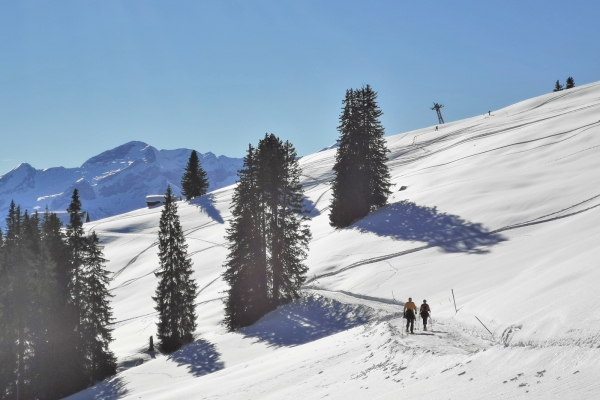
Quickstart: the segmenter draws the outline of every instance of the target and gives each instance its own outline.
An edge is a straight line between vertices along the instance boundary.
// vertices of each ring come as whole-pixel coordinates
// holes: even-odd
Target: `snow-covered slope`
[[[304,299],[272,312],[253,326],[231,334],[222,328],[224,284],[220,277],[226,253],[224,237],[233,187],[222,188],[190,204],[181,201],[179,210],[200,288],[197,299],[198,328],[196,342],[169,356],[146,352],[148,337],[155,334],[156,316],[151,298],[156,286],[157,251],[156,238],[160,209],[143,209],[88,224],[102,238],[114,279],[111,286],[116,320],[113,347],[123,366],[118,376],[72,397],[76,399],[104,398],[187,399],[377,398],[438,399],[562,398],[560,399],[600,398],[600,290],[600,91],[600,82],[557,93],[547,94],[488,114],[456,122],[389,137],[389,164],[395,189],[388,205],[344,230],[333,230],[327,222],[335,148],[301,158],[313,237],[307,262],[310,269]],[[433,330],[406,337],[402,329],[401,306],[409,297],[430,302],[434,319]]]
[[[84,204],[92,219],[99,219],[119,214],[137,209],[145,205],[145,196],[149,194],[161,194],[166,191],[167,183],[171,185],[175,193],[179,196],[181,176],[191,153],[190,149],[158,150],[143,142],[133,141],[91,158],[78,168],[52,168],[37,170],[27,163],[23,163],[0,177],[0,215],[5,215],[11,200],[29,210],[43,210],[47,207],[52,211],[66,211],[74,188],[78,188]],[[207,171],[211,191],[232,184],[237,180],[237,172],[242,166],[242,159],[216,156],[212,153],[199,154],[203,168]]]

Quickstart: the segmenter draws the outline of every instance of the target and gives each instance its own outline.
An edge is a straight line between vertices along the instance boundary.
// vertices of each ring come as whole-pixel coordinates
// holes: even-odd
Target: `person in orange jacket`
[[[428,319],[430,316],[431,310],[426,300],[423,300],[423,304],[420,307],[420,314],[423,320],[423,330],[427,332],[427,323]]]
[[[404,316],[407,320],[406,331],[408,334],[409,330],[409,325],[410,327],[410,333],[414,335],[414,322],[416,318],[416,313],[417,309],[415,304],[412,300],[412,298],[409,298],[409,301],[405,304],[404,309]]]

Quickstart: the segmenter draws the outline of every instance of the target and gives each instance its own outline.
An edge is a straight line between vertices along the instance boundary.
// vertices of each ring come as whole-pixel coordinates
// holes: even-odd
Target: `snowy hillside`
[[[157,282],[153,272],[158,266],[156,240],[160,209],[141,209],[85,225],[100,235],[114,280],[111,285],[116,322],[113,347],[123,367],[117,377],[71,397],[75,399],[278,399],[291,398],[398,399],[471,399],[532,398],[588,399],[600,397],[600,258],[600,82],[531,99],[485,115],[434,127],[388,137],[389,160],[395,191],[385,207],[344,230],[334,231],[327,222],[335,148],[301,158],[313,237],[307,262],[310,269],[304,299],[272,312],[252,327],[228,334],[220,324],[223,316],[221,271],[226,252],[224,239],[233,187],[225,187],[191,203],[178,203],[199,287],[197,302],[198,326],[196,342],[169,356],[146,352],[149,335],[156,335],[153,295]],[[410,296],[418,303],[426,298],[432,307],[433,331],[404,335],[401,305]],[[452,288],[456,297],[457,314],[452,299]]]
[[[5,215],[12,199],[30,212],[36,209],[43,211],[47,206],[52,211],[65,211],[69,204],[73,189],[77,188],[88,212],[93,219],[104,218],[137,209],[145,205],[145,196],[149,194],[164,194],[168,183],[173,187],[175,194],[180,195],[179,187],[182,174],[191,153],[190,149],[158,150],[143,142],[133,141],[90,158],[79,168],[65,168],[61,167],[38,170],[25,162],[0,177],[0,215]],[[242,159],[216,156],[212,153],[199,154],[200,160],[207,173],[212,190],[230,185],[237,180],[237,172],[242,166]]]

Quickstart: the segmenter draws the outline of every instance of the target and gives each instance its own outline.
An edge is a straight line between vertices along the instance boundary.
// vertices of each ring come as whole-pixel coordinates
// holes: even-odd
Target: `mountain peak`
[[[153,147],[144,142],[138,141],[132,141],[101,153],[100,154],[89,159],[82,165],[83,168],[87,168],[93,166],[103,166],[109,164],[118,162],[135,161],[146,157],[148,150],[155,150]]]

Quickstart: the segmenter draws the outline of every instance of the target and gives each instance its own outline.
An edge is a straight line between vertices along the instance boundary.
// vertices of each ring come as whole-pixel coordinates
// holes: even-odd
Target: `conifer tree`
[[[78,342],[78,334],[76,330],[78,313],[74,306],[69,289],[71,273],[69,260],[70,252],[66,242],[66,237],[61,229],[62,223],[57,216],[46,209],[41,222],[41,231],[42,243],[54,267],[54,282],[50,286],[49,302],[50,312],[52,316],[48,329],[48,351],[45,365],[50,367],[43,367],[44,376],[40,378],[40,383],[43,387],[45,395],[39,397],[52,399],[65,397],[81,389],[84,383],[80,360],[76,346]],[[54,367],[60,364],[60,368]]]
[[[244,168],[239,171],[239,180],[233,195],[233,205],[231,210],[233,218],[227,232],[227,236],[229,252],[222,278],[230,285],[225,302],[225,318],[224,322],[228,329],[232,331],[241,327],[250,325],[266,313],[269,308],[266,254],[264,250],[264,237],[261,231],[262,222],[257,185],[257,175],[258,169],[256,157],[256,149],[250,145],[244,160]]]
[[[182,193],[186,198],[186,200],[190,200],[196,197],[206,194],[209,186],[207,175],[200,163],[198,155],[196,151],[193,149],[181,180]]]
[[[2,398],[12,398],[16,397],[18,355],[17,346],[18,339],[17,328],[17,304],[19,300],[15,294],[18,287],[16,279],[15,261],[18,243],[21,217],[20,210],[12,200],[6,220],[6,232],[2,242],[2,253],[0,283],[0,351],[2,355],[2,362],[0,362],[0,387]]]
[[[563,86],[560,83],[558,79],[555,84],[555,87],[553,91],[554,92],[562,91],[563,90]]]
[[[386,164],[388,151],[384,138],[384,130],[378,118],[383,114],[376,103],[377,94],[368,84],[359,90],[347,90],[338,130],[340,132],[339,145],[334,166],[335,177],[332,183],[332,199],[330,215],[330,225],[339,228],[349,226],[354,220],[364,217],[370,212],[386,204],[387,198],[390,193],[390,177],[388,168]]]
[[[566,89],[570,89],[574,87],[575,87],[575,83],[573,78],[572,77],[568,77],[566,81]]]
[[[29,301],[30,306],[27,325],[29,336],[27,352],[30,358],[27,366],[29,379],[27,391],[33,398],[51,398],[51,388],[54,384],[52,371],[58,365],[62,365],[63,360],[56,357],[53,340],[51,340],[52,328],[56,314],[56,300],[54,296],[56,287],[55,266],[48,250],[44,244],[39,216],[37,212],[29,216],[26,212],[23,222],[25,249],[29,271],[28,281]]]
[[[113,296],[108,292],[109,274],[104,267],[106,263],[96,233],[92,232],[88,239],[86,255],[84,261],[86,267],[85,276],[85,297],[86,311],[84,320],[82,324],[83,341],[88,369],[87,374],[92,384],[116,373],[116,359],[109,347],[112,337],[109,325],[112,319],[112,310],[108,300]]]
[[[179,220],[177,208],[169,185],[165,197],[165,205],[160,217],[158,239],[160,270],[154,274],[160,279],[154,299],[159,316],[158,329],[157,335],[160,343],[161,349],[166,352],[172,352],[178,349],[183,345],[193,340],[192,334],[196,327],[195,300],[197,286],[192,277],[192,264],[187,254],[187,246]]]
[[[303,192],[299,182],[300,174],[296,151],[288,141],[284,143],[272,133],[263,138],[255,150],[251,145],[244,160],[244,168],[240,172],[240,179],[234,191],[232,211],[233,218],[228,232],[229,254],[225,266],[224,279],[230,286],[227,292],[225,325],[231,330],[250,325],[277,306],[298,298],[301,285],[305,280],[306,268],[303,262],[310,237],[310,231],[303,223]]]

